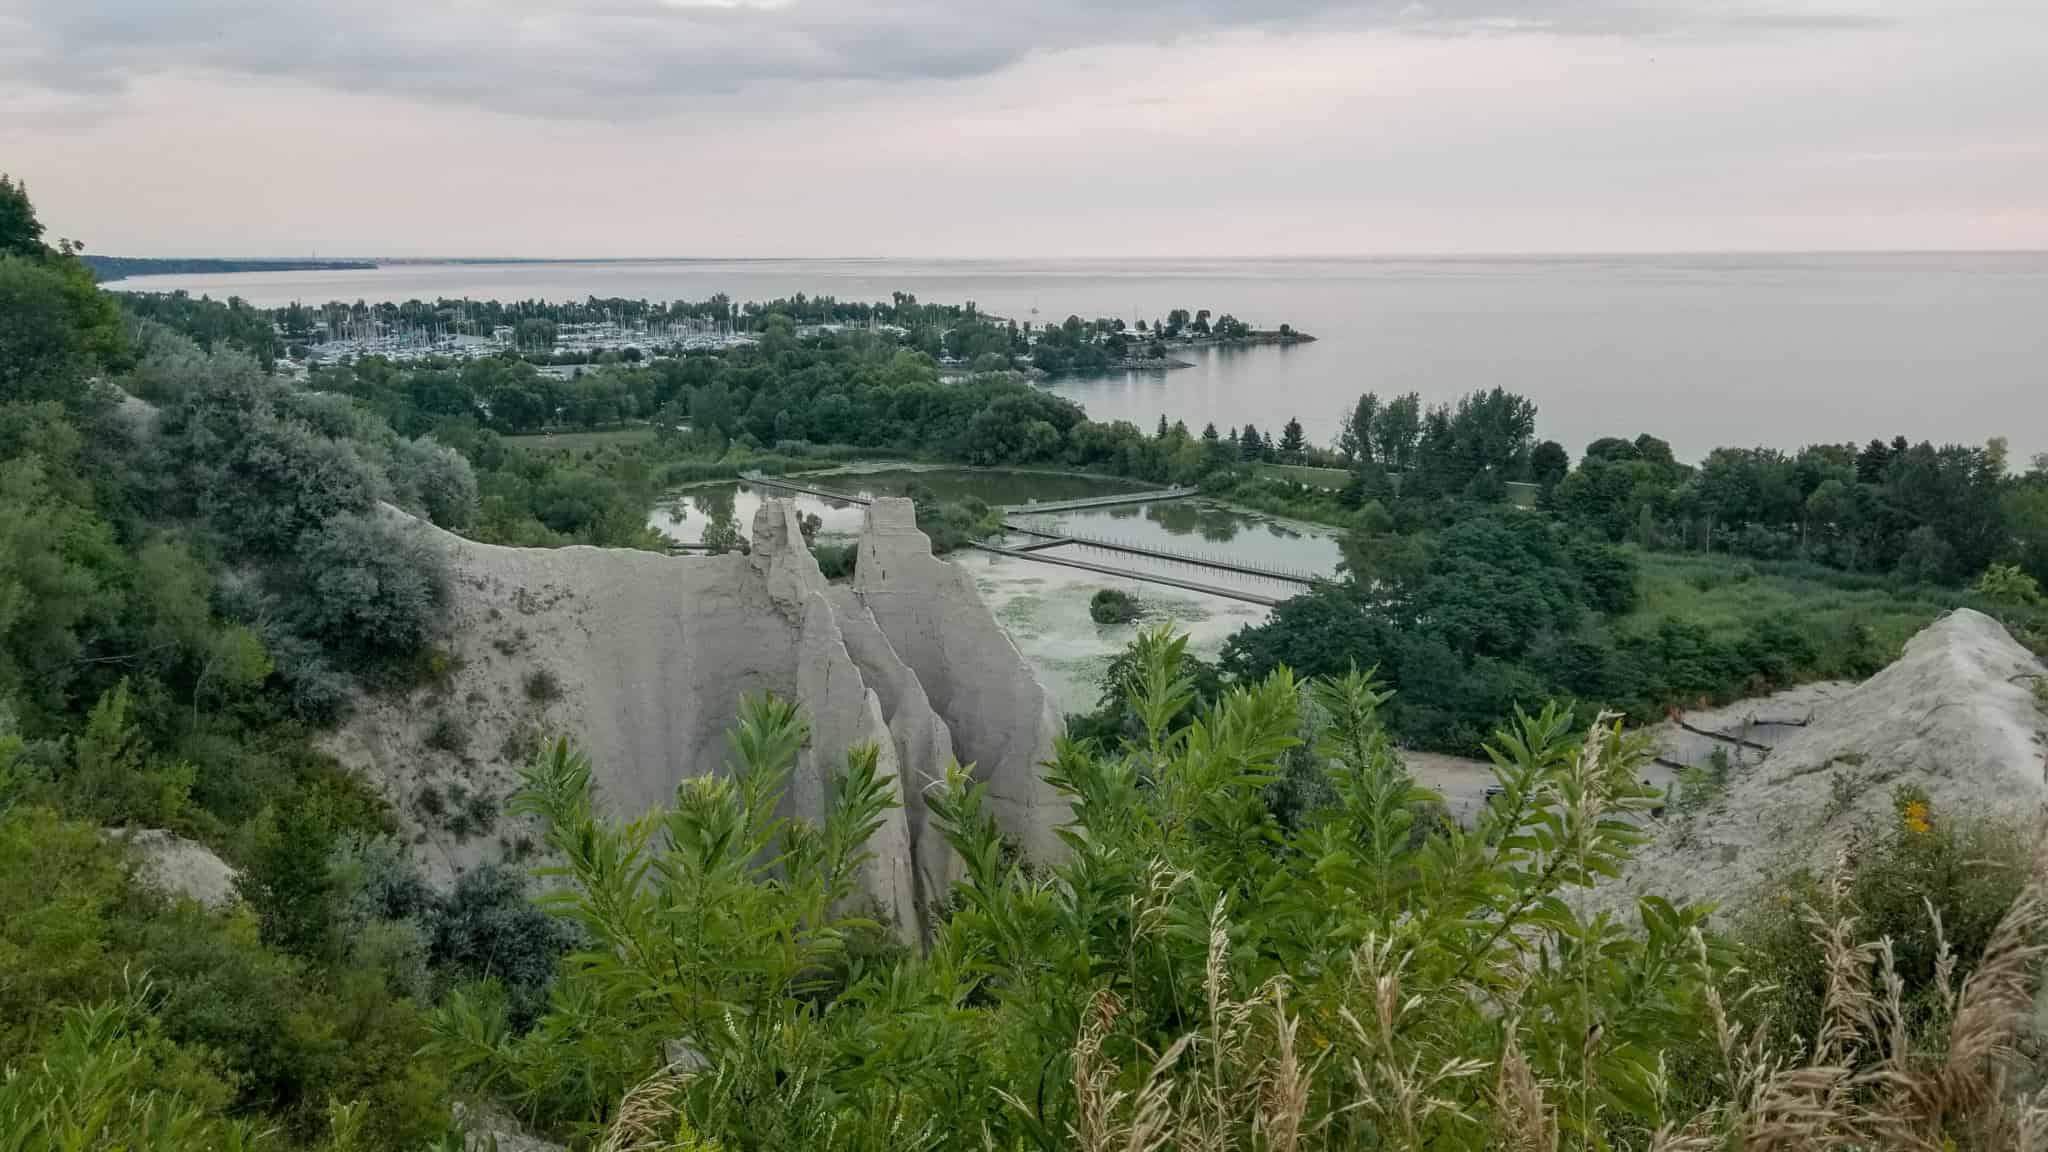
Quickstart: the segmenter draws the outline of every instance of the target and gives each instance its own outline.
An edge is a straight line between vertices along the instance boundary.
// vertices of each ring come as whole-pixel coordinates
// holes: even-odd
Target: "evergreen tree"
[[[1279,446],[1281,452],[1291,457],[1297,457],[1304,451],[1305,445],[1304,430],[1298,418],[1290,418],[1285,425]]]

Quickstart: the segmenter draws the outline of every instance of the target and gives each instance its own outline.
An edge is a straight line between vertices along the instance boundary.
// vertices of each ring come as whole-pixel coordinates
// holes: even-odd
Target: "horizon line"
[[[2009,256],[2048,255],[2048,246],[2036,247],[1903,247],[1674,249],[1427,251],[1398,251],[1326,253],[1143,255],[936,255],[894,254],[783,255],[773,256],[708,255],[592,256],[323,254],[258,255],[186,253],[144,256],[105,252],[80,252],[80,257],[152,261],[205,260],[259,262],[354,262],[400,264],[590,264],[613,263],[779,263],[812,262],[865,263],[901,262],[950,263],[1167,263],[1208,262],[1228,263],[1395,260],[1582,259],[1618,258],[1957,255]]]

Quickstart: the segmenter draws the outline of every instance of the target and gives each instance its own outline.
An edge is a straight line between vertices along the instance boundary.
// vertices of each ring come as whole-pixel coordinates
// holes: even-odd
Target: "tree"
[[[1344,421],[1339,435],[1337,448],[1347,461],[1370,462],[1374,460],[1378,451],[1376,423],[1380,413],[1380,399],[1375,393],[1367,392],[1360,397],[1353,411]]]
[[[6,173],[0,173],[0,253],[27,257],[44,255],[47,250],[42,243],[44,227],[37,217],[24,183],[11,179]]]
[[[478,512],[478,494],[476,477],[468,459],[449,447],[422,437],[408,441],[401,441],[391,463],[391,481],[397,501],[403,506],[421,511],[437,526],[458,531],[471,528]]]
[[[1388,402],[1373,424],[1374,431],[1373,446],[1379,462],[1392,471],[1403,472],[1415,467],[1421,427],[1421,402],[1418,394],[1411,392]]]
[[[1279,450],[1287,459],[1298,459],[1305,448],[1304,430],[1298,418],[1290,418],[1285,424],[1279,446]]]
[[[1531,454],[1530,465],[1532,479],[1547,491],[1555,488],[1570,471],[1570,459],[1566,450],[1558,441],[1546,440],[1535,446]]]
[[[42,258],[0,253],[0,401],[56,400],[75,405],[86,400],[85,378],[119,358],[122,350],[119,313],[110,296],[97,290],[83,265],[68,257]]]
[[[425,648],[443,629],[447,614],[449,576],[445,558],[413,528],[380,514],[350,514],[335,516],[300,542],[299,562],[306,594],[296,602],[296,610],[306,634],[356,659],[367,662],[401,657]]]
[[[1892,450],[1881,439],[1873,438],[1857,455],[1855,465],[1856,479],[1859,484],[1880,485],[1884,483],[1892,456]]]

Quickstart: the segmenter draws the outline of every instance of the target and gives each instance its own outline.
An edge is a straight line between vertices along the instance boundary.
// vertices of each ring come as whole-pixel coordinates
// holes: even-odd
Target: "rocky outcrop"
[[[1055,854],[1066,809],[1038,776],[1060,727],[1055,709],[962,571],[932,556],[907,501],[881,501],[870,519],[855,587],[829,585],[810,555],[789,504],[770,500],[755,517],[749,555],[670,557],[647,552],[590,548],[524,549],[479,544],[414,521],[448,557],[454,581],[451,671],[442,683],[403,699],[370,697],[328,741],[329,751],[378,782],[439,879],[531,846],[535,830],[481,817],[499,811],[538,735],[566,734],[591,756],[604,804],[618,815],[636,815],[671,801],[682,780],[727,769],[725,737],[744,694],[771,691],[800,700],[813,728],[785,797],[785,815],[818,820],[849,749],[872,744],[901,801],[874,836],[863,886],[881,919],[905,940],[918,936],[957,875],[957,863],[928,817],[923,795],[960,756],[977,762],[1003,829],[1030,853]]]
[[[1892,819],[1892,793],[1906,783],[1924,790],[1936,811],[2032,819],[2048,799],[2048,702],[2035,688],[2048,679],[2048,671],[1993,618],[1964,608],[1939,619],[1909,641],[1898,660],[1869,680],[1811,704],[1811,718],[1767,752],[1742,752],[1721,796],[1697,814],[1666,814],[1618,883],[1604,894],[1618,906],[1639,891],[1737,905],[1757,881],[1782,866],[1825,862],[1860,824]]]
[[[1063,848],[1055,832],[1072,814],[1064,799],[1044,781],[1040,767],[1063,728],[1058,710],[1013,643],[981,601],[970,574],[931,555],[928,538],[916,528],[914,506],[906,499],[882,498],[870,507],[859,546],[854,588],[895,651],[923,685],[932,705],[952,729],[956,753],[976,766],[976,778],[986,783],[997,821],[1031,856],[1056,858]]]
[[[187,897],[210,909],[224,908],[236,899],[237,871],[204,845],[161,829],[106,829],[104,837],[122,845],[136,866],[135,877],[145,885],[167,895]]]
[[[963,873],[958,860],[931,819],[925,801],[927,790],[942,783],[949,768],[956,764],[951,729],[932,706],[921,681],[899,657],[856,592],[845,586],[834,586],[829,593],[846,647],[879,700],[894,747],[913,862],[920,924],[928,929],[932,924],[930,902],[951,889]]]

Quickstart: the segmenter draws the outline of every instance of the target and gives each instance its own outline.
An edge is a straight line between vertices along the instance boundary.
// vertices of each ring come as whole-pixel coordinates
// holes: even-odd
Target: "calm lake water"
[[[116,287],[242,296],[256,304],[450,297],[565,300],[599,296],[696,300],[723,290],[741,301],[802,293],[880,300],[899,290],[939,302],[973,301],[994,314],[1053,322],[1071,314],[1158,318],[1174,307],[1228,312],[1262,327],[1287,322],[1320,338],[1310,346],[1197,351],[1195,368],[1056,384],[1098,419],[1127,419],[1149,428],[1158,418],[1275,428],[1296,415],[1316,440],[1329,441],[1360,391],[1415,392],[1434,402],[1500,384],[1538,401],[1540,430],[1576,452],[1596,436],[1654,431],[1691,459],[1720,444],[1783,446],[1897,435],[1957,442],[2009,436],[2017,459],[2048,448],[2048,253],[1177,261],[951,261],[901,260],[648,261],[508,264],[406,263],[359,271],[255,273],[137,278]]]

